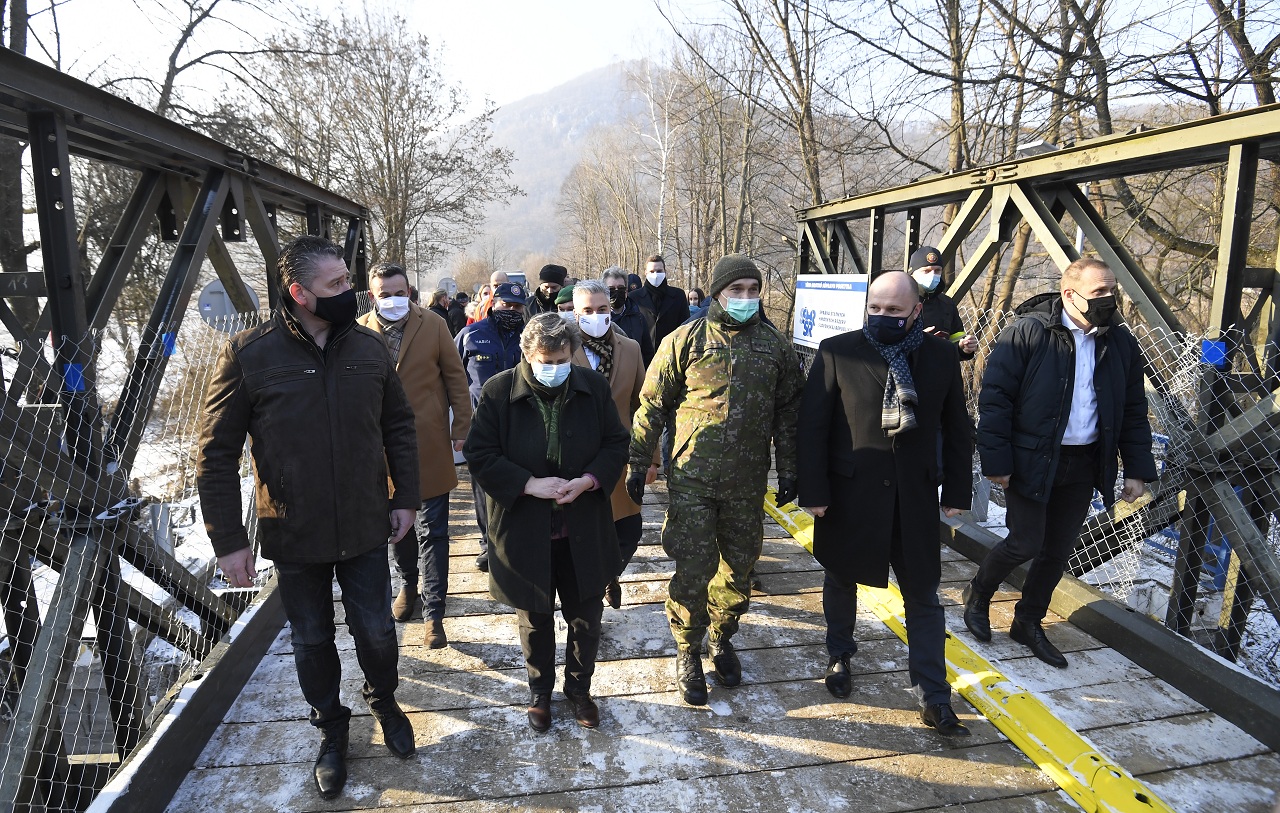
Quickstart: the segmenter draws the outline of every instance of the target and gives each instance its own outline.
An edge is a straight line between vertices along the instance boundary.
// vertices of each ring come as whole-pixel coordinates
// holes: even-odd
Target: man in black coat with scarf
[[[1145,482],[1157,479],[1144,383],[1144,363],[1135,338],[1115,315],[1116,277],[1106,264],[1095,258],[1081,258],[1064,269],[1058,295],[1037,296],[1019,308],[1020,318],[1002,332],[985,368],[979,399],[978,447],[984,476],[1005,488],[1008,536],[991,550],[964,594],[966,627],[981,641],[990,641],[989,601],[1013,568],[1031,560],[1009,635],[1046,663],[1063,669],[1068,661],[1046,637],[1042,625],[1053,592],[1074,549],[1096,488],[1107,507],[1113,504],[1118,470],[1117,455],[1124,461],[1123,499],[1132,503],[1145,491]]]
[[[865,328],[825,339],[818,348],[803,394],[799,422],[799,503],[815,514],[814,555],[826,570],[823,591],[829,661],[825,683],[834,696],[842,698],[851,694],[850,659],[857,649],[854,633],[857,584],[885,587],[891,565],[903,597],[908,635],[910,682],[922,690],[922,722],[948,736],[969,734],[952,709],[944,657],[945,619],[938,595],[941,571],[938,525],[938,484],[942,484],[941,509],[950,518],[971,507],[972,423],[968,414],[956,348],[947,340],[924,333],[917,283],[904,272],[885,272],[869,285]]]

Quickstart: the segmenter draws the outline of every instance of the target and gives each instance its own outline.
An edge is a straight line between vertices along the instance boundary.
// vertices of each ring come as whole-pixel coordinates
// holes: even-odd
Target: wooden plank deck
[[[743,661],[744,685],[731,690],[713,687],[709,707],[684,707],[672,679],[674,648],[661,607],[672,566],[657,543],[665,496],[660,483],[645,507],[645,539],[624,579],[622,610],[605,609],[603,638],[593,692],[601,702],[602,724],[596,732],[580,729],[557,692],[552,731],[536,735],[524,721],[527,687],[513,614],[488,597],[486,576],[473,567],[478,543],[466,482],[452,495],[452,547],[447,650],[427,650],[421,622],[402,625],[400,703],[411,713],[419,751],[405,763],[387,752],[359,696],[360,676],[350,639],[340,627],[345,700],[353,709],[349,781],[344,795],[328,803],[316,794],[309,778],[318,740],[298,690],[287,630],[279,638],[174,797],[169,811],[437,810],[776,811],[1078,811],[1039,769],[957,696],[957,710],[974,731],[969,739],[950,741],[921,726],[906,675],[906,646],[869,614],[860,615],[854,694],[842,702],[825,692],[820,566],[768,518],[759,575],[763,583],[736,639]],[[989,645],[969,639],[960,619],[960,591],[976,567],[945,548],[942,592],[950,627],[1013,680],[1038,693],[1055,712],[1179,811],[1272,812],[1280,782],[1280,755],[1061,619],[1051,618],[1052,637],[1072,661],[1060,671],[1031,658],[1000,631]],[[993,604],[993,625],[1006,628],[1017,593],[1005,589]]]

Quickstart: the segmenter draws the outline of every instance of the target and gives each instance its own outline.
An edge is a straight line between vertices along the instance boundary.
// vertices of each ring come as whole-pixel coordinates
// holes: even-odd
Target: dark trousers
[[[1066,568],[1089,510],[1098,464],[1097,443],[1086,446],[1063,446],[1048,501],[1040,502],[1021,495],[1015,490],[1006,490],[1006,523],[1009,533],[986,557],[973,581],[974,589],[983,596],[992,596],[1012,570],[1027,561],[1031,562],[1019,602],[1015,605],[1014,620],[1039,623],[1046,616],[1051,597]]]
[[[643,531],[643,521],[641,513],[615,520],[615,530],[618,538],[622,562],[620,573],[626,569],[637,550]]]
[[[440,620],[444,617],[449,573],[449,493],[423,501],[417,513],[413,530],[392,547],[397,571],[405,583],[405,589],[419,590],[425,619]]]
[[[398,684],[398,646],[391,610],[390,570],[385,550],[380,546],[354,558],[333,563],[275,563],[282,602],[290,624],[295,663],[302,692],[311,709],[310,720],[314,726],[332,729],[346,729],[351,711],[340,702],[341,665],[336,647],[332,582],[336,575],[341,590],[347,625],[354,640],[358,661],[366,679],[362,694],[371,705],[393,698]]]
[[[586,597],[580,596],[568,540],[552,540],[552,575],[554,592],[559,596],[561,613],[568,627],[564,687],[565,693],[589,692],[600,641],[602,608],[602,593]],[[530,691],[535,694],[548,694],[553,690],[555,679],[555,633],[554,614],[517,610],[521,646],[526,661]]]
[[[480,556],[487,557],[489,548],[486,496],[479,484],[472,478],[472,487],[476,518],[480,533]]]
[[[890,563],[904,601],[905,617],[908,636],[908,664],[911,685],[921,687],[924,705],[951,702],[951,691],[946,679],[945,652],[945,616],[938,597],[940,578],[940,556],[934,553],[929,561],[906,560],[902,545],[900,521],[896,510],[891,536]],[[826,643],[829,656],[834,657],[857,652],[854,630],[856,618],[857,584],[846,581],[830,570],[824,576],[823,593],[823,608],[827,626]]]

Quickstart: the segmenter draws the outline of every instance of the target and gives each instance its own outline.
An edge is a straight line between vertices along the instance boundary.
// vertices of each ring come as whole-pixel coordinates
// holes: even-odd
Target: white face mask
[[[922,289],[926,292],[931,292],[937,289],[941,279],[941,276],[938,272],[923,270],[914,271],[912,275]]]
[[[535,379],[544,386],[551,388],[560,386],[567,378],[570,372],[571,363],[567,362],[559,364],[548,364],[537,362],[529,362]]]
[[[409,296],[391,296],[376,299],[376,305],[381,316],[389,321],[397,321],[405,317],[409,311]]]
[[[567,323],[575,323],[576,317],[573,311],[558,311],[558,315]]]
[[[652,285],[656,287],[662,284],[666,277],[665,271],[646,271],[646,280]]]
[[[600,338],[604,336],[609,329],[611,322],[611,316],[608,314],[597,314],[578,315],[578,323],[583,332],[594,338]]]

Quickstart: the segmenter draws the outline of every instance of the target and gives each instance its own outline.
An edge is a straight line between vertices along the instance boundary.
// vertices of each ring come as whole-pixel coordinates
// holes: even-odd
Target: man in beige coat
[[[393,618],[403,623],[411,618],[421,600],[428,648],[444,648],[448,642],[443,626],[449,562],[448,535],[449,493],[458,483],[452,452],[460,450],[469,430],[472,412],[464,369],[445,319],[410,302],[407,274],[402,267],[384,262],[370,270],[370,290],[376,308],[358,320],[383,336],[416,419],[421,500],[413,532],[394,546],[395,563],[405,585],[392,606]],[[451,427],[449,421],[450,407],[454,413]]]
[[[640,393],[644,383],[645,372],[640,345],[613,328],[608,288],[602,280],[579,281],[573,288],[574,312],[583,337],[583,346],[572,356],[573,363],[603,373],[609,381],[611,393],[624,428],[630,432],[632,415],[640,404]],[[622,562],[619,574],[625,569],[637,549],[642,533],[641,507],[628,496],[624,482],[621,478],[611,494],[612,513],[619,542]],[[621,587],[616,575],[606,587],[606,600],[615,610],[621,607]],[[656,463],[650,467],[646,482],[651,484],[656,478]]]

